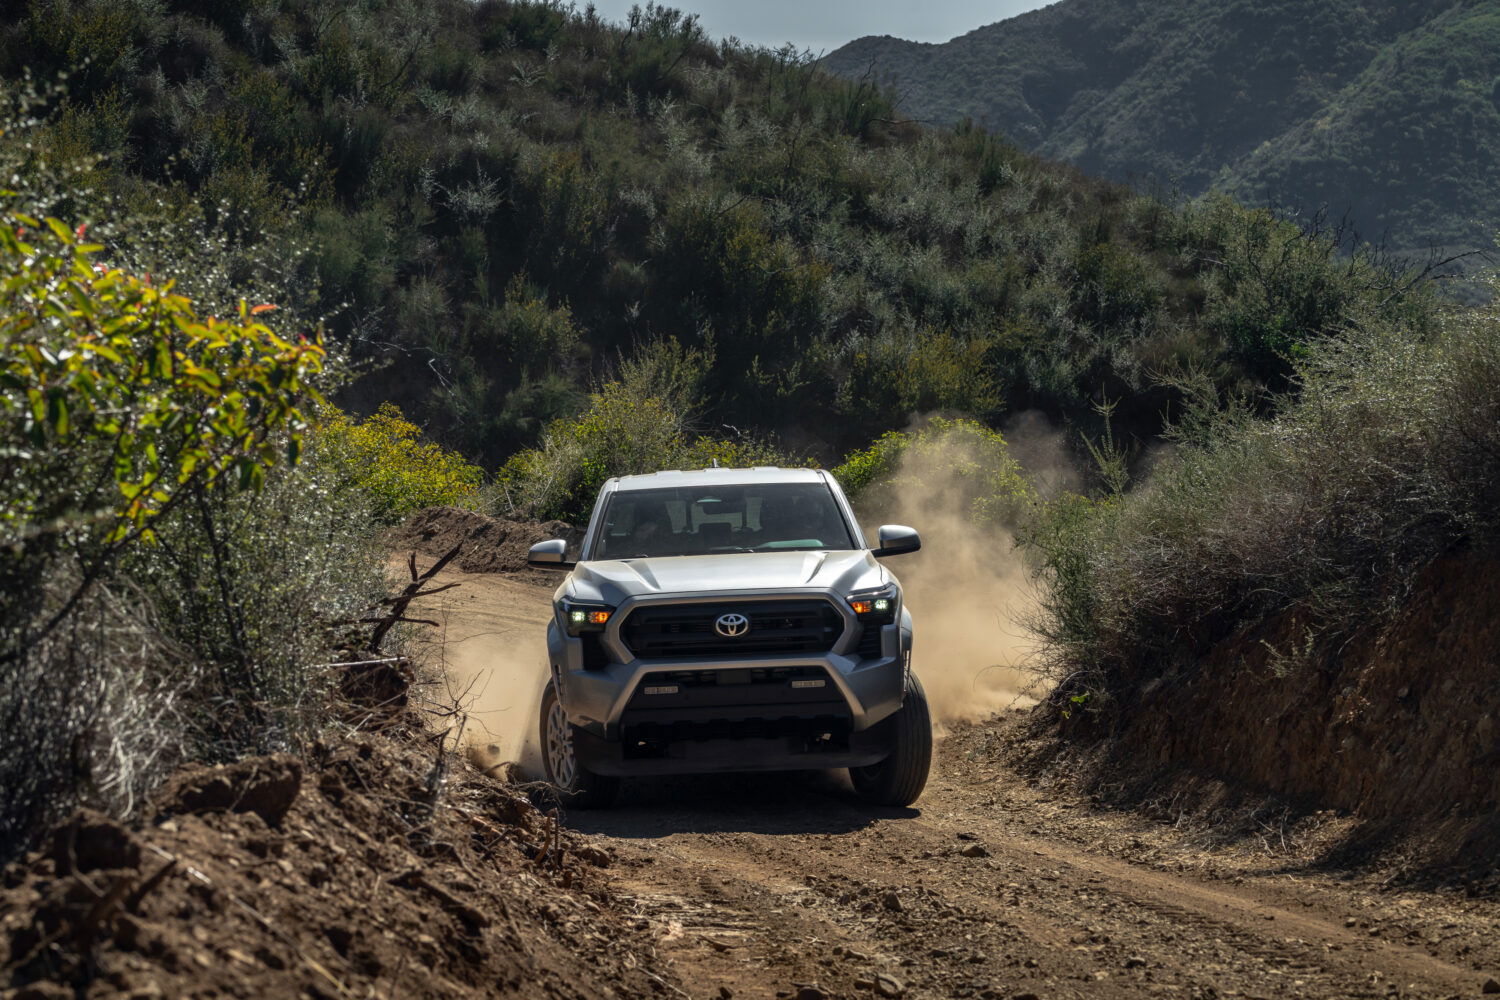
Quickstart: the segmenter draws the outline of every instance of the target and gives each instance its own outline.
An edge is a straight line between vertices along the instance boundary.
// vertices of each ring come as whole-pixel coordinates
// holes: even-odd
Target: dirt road
[[[1398,892],[1380,888],[1377,876],[1318,869],[1307,861],[1312,849],[1267,821],[1263,836],[1215,843],[1212,829],[1183,829],[1138,814],[1102,811],[1055,788],[1032,787],[1004,766],[1002,750],[1009,719],[958,726],[940,741],[929,789],[913,810],[879,810],[857,804],[841,776],[823,773],[654,780],[627,783],[622,806],[608,812],[575,812],[566,819],[614,854],[616,883],[692,998],[829,997],[993,998],[1114,997],[1464,997],[1481,995],[1490,976],[1500,977],[1500,906],[1460,891]],[[455,645],[448,658],[462,685],[498,667],[485,689],[490,731],[528,719],[527,692],[527,625],[545,616],[548,588],[498,577],[453,577],[468,585],[446,595],[442,612]]]

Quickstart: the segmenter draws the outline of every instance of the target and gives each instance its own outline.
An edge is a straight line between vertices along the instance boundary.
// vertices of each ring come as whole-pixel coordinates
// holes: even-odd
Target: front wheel
[[[554,683],[549,682],[542,698],[540,721],[540,739],[546,779],[556,790],[561,806],[581,809],[606,808],[614,803],[618,790],[619,778],[591,773],[577,759],[573,739],[573,726],[569,723]]]
[[[875,805],[905,807],[916,801],[925,786],[930,768],[932,752],[932,729],[928,704],[922,687],[915,675],[908,673],[902,705],[891,718],[890,725],[893,736],[891,753],[883,760],[870,766],[848,768],[856,792],[865,801]]]

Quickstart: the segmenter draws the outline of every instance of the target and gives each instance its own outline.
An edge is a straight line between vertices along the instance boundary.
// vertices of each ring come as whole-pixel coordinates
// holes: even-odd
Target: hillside
[[[1347,213],[1364,237],[1400,249],[1489,247],[1500,220],[1487,194],[1500,178],[1500,112],[1493,85],[1500,72],[1500,5],[1490,2],[1359,3],[1280,0],[1276,3],[1108,0],[1067,0],[985,28],[937,46],[886,38],[861,38],[825,57],[823,66],[848,78],[867,77],[895,85],[903,112],[939,124],[970,118],[1036,153],[1075,164],[1089,173],[1199,194],[1213,187],[1255,204],[1273,203],[1311,213],[1325,207],[1336,219]]]
[[[641,354],[691,359],[693,391],[679,401],[696,426],[743,441],[777,434],[788,448],[827,462],[924,412],[960,413],[995,422],[1027,409],[1097,433],[1097,403],[1114,399],[1119,430],[1147,440],[1175,395],[1153,383],[1153,373],[1185,367],[1210,373],[1222,390],[1258,393],[1285,378],[1285,351],[1367,307],[1423,325],[1425,293],[1370,260],[1345,273],[1321,242],[1223,201],[1182,211],[1033,157],[975,128],[926,128],[900,120],[884,90],[838,79],[785,54],[718,44],[679,12],[650,6],[622,26],[539,2],[324,3],[115,5],[89,0],[62,8],[37,0],[0,29],[0,75],[68,76],[66,99],[52,102],[49,156],[102,155],[95,187],[153,212],[199,205],[224,241],[293,250],[298,274],[277,297],[320,315],[366,373],[341,399],[358,412],[392,400],[436,438],[493,467],[587,405],[587,393],[623,359]]]

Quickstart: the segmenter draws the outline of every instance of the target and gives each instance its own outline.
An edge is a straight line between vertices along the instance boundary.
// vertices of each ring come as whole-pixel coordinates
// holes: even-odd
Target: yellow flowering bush
[[[208,486],[231,474],[243,488],[260,487],[267,469],[286,458],[295,463],[300,448],[304,400],[317,397],[307,380],[321,370],[324,352],[316,341],[284,339],[254,317],[274,307],[240,305],[237,318],[199,317],[190,301],[163,284],[90,262],[103,247],[85,242],[85,228],[13,213],[0,222],[0,475],[6,483],[7,500],[0,510],[0,539],[15,549],[52,534],[102,527],[109,546],[151,534],[150,522],[192,486]]]
[[[420,508],[441,505],[476,508],[483,472],[460,455],[425,439],[419,427],[407,420],[397,405],[387,402],[374,414],[360,422],[333,408],[317,428],[316,441],[320,454],[339,464],[361,489],[369,494],[381,519],[397,520]]]

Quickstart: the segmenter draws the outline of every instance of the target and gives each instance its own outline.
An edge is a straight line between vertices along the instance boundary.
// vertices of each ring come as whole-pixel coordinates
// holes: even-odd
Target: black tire
[[[539,725],[540,747],[546,781],[554,787],[559,803],[566,808],[588,809],[607,808],[613,804],[617,796],[619,785],[618,777],[598,775],[589,771],[577,760],[573,744],[574,728],[567,720],[554,683],[549,682],[542,698]]]
[[[932,754],[932,729],[928,703],[921,685],[914,674],[908,673],[902,706],[889,720],[892,736],[892,750],[887,758],[874,765],[848,768],[856,793],[869,804],[906,808],[918,799],[928,779]]]

